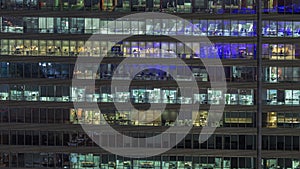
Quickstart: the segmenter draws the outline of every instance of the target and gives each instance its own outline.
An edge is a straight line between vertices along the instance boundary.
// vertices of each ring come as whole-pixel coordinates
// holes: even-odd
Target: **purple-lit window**
[[[269,26],[270,28],[269,22],[270,21],[262,21],[262,35],[264,36],[268,36],[268,32],[266,32],[270,29]]]
[[[298,0],[294,0],[293,7],[293,12],[299,14],[300,12],[300,2]]]
[[[193,35],[200,36],[202,32],[200,27],[199,20],[192,20],[193,28]]]
[[[248,50],[246,44],[239,44],[238,51],[238,58],[242,59],[246,59],[248,56]]]
[[[153,34],[156,35],[161,35],[162,31],[161,33],[161,20],[159,19],[154,19],[153,22]]]
[[[223,57],[227,59],[231,58],[231,48],[230,44],[223,44]]]
[[[246,21],[239,21],[239,25],[241,26],[240,32],[240,36],[254,36],[254,26],[253,21],[248,20]]]
[[[153,42],[153,47],[156,48],[160,48],[160,42]]]
[[[215,20],[208,20],[208,36],[215,36],[216,32],[216,25]]]
[[[207,35],[207,20],[200,20],[199,27],[204,35]]]
[[[279,23],[278,21],[278,36],[281,37],[285,36],[285,22],[280,21]]]
[[[184,35],[192,35],[193,27],[192,23],[188,22],[184,22],[185,26],[184,24]]]
[[[164,54],[169,48],[169,43],[167,42],[161,42],[161,49]]]
[[[219,58],[221,59],[225,59],[226,57],[223,58],[224,51],[223,50],[223,44],[222,43],[219,43],[215,44],[215,45]]]
[[[231,43],[231,49],[230,54],[231,52],[231,58],[235,59],[239,58],[239,44],[237,44],[233,43],[232,45]]]
[[[208,55],[208,51],[207,53],[206,47],[204,43],[201,43],[200,46],[200,57],[203,58],[209,58]]]
[[[293,36],[293,23],[291,22],[286,21],[285,24],[285,36],[289,36],[289,37]]]
[[[294,21],[293,24],[293,36],[295,37],[299,37],[300,35],[300,22],[298,22]]]
[[[257,31],[256,33],[257,27],[257,22],[255,21],[253,21],[253,36],[257,36]]]
[[[223,36],[223,20],[216,20],[216,36]]]
[[[179,21],[176,23],[177,27],[176,25],[177,29],[177,35],[183,35],[185,30],[185,26],[184,23],[185,22]]]
[[[270,21],[269,26],[269,30],[268,28],[267,32],[269,36],[277,36],[277,21]]]
[[[230,20],[223,20],[223,36],[230,36],[230,32],[231,28]]]
[[[179,57],[184,57],[182,56],[184,53],[184,47],[183,43],[178,42],[176,45],[177,50],[176,53]]]
[[[239,28],[240,30],[238,22],[236,19],[235,21],[231,21],[231,36],[239,36]]]
[[[247,56],[251,57],[249,58],[254,58],[255,54],[254,45],[252,44],[246,44],[246,48]]]
[[[168,20],[168,28],[169,30],[168,31],[170,35],[176,35],[177,29],[176,27],[177,23],[176,25],[177,21],[175,20]]]
[[[238,28],[239,36],[247,36],[248,30],[248,26],[246,21],[242,21],[240,20],[238,25],[239,29]]]

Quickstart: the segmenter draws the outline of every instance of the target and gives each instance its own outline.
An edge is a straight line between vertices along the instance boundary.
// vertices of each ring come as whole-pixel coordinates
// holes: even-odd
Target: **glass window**
[[[2,32],[15,33],[23,33],[24,28],[23,25],[23,19],[20,17],[9,17],[5,16],[7,17],[2,17]]]
[[[208,89],[208,104],[221,104],[221,103],[223,100],[224,99],[223,94],[221,90],[216,90]]]
[[[44,55],[45,56],[47,51],[46,42],[45,40],[40,40],[39,43],[39,48],[38,46],[39,50],[39,55]]]
[[[163,112],[161,119],[162,117],[162,125],[165,126],[174,126],[175,124],[175,122],[177,118],[177,112],[173,111],[169,112],[170,111],[167,111]]]
[[[70,33],[76,34],[80,33],[83,34],[84,32],[84,27],[85,23],[84,18],[70,18],[70,23],[69,25],[70,29]]]
[[[285,104],[299,105],[299,100],[300,96],[299,98],[300,94],[300,90],[285,90]]]
[[[193,111],[192,113],[193,125],[196,126],[207,126],[207,124],[208,112],[206,111]]]
[[[293,32],[293,37],[299,37],[300,35],[300,22],[298,22],[294,21],[293,24],[293,30],[292,28]]]
[[[163,103],[176,103],[177,101],[177,91],[175,90],[163,90],[162,93],[163,91],[162,95]]]
[[[253,105],[254,103],[253,94],[253,90],[243,90],[239,89],[239,103],[242,105]]]

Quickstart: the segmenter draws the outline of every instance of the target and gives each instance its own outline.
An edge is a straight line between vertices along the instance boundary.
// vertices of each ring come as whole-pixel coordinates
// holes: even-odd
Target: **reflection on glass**
[[[101,56],[108,57],[149,57],[153,58],[160,57],[166,58],[175,57],[179,57],[185,59],[207,58],[236,59],[255,59],[256,45],[252,44],[236,43],[218,43],[213,46],[205,43],[194,43],[187,42],[188,45],[192,47],[192,50],[178,41],[178,43],[172,42],[130,42],[126,41],[113,44],[113,42],[93,41],[86,42],[82,41],[38,40],[20,40],[22,39],[15,40],[1,39],[1,54],[6,55],[29,55],[34,56],[39,55],[46,56],[44,55],[53,56],[75,56],[86,57],[90,56],[97,57]],[[300,55],[298,49],[300,46],[296,44],[263,44],[263,58],[266,59],[291,60],[298,59]]]
[[[207,126],[207,124],[208,112],[206,111],[194,111],[192,112],[193,126],[199,126],[204,127],[202,126]]]

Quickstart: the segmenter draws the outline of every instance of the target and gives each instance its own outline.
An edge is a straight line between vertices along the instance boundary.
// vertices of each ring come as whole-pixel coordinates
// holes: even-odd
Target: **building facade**
[[[262,169],[300,169],[300,111],[300,88],[297,84],[300,80],[300,0],[262,0],[262,23],[258,24],[255,0],[90,0],[1,0],[0,17],[0,103],[0,168],[68,168],[135,169],[139,168],[176,169],[192,168],[197,169],[245,169],[256,168],[257,144],[262,146]],[[109,124],[122,134],[136,138],[143,138],[155,136],[174,126],[192,126],[191,130],[182,141],[165,153],[149,158],[128,158],[112,154],[100,148],[95,142],[113,147],[118,143],[115,136],[108,132],[101,133],[84,131],[79,124],[87,124],[98,126]],[[168,73],[159,69],[165,66],[158,61],[157,69],[147,69],[137,74],[133,72],[146,64],[123,65],[122,71],[115,71],[124,58],[164,58],[169,56],[183,59],[189,67],[181,67],[175,64],[166,68],[170,72],[176,75],[176,79]],[[179,20],[159,18],[147,19],[115,20],[121,17],[140,12],[157,12],[168,13],[189,21],[190,25],[181,24]],[[210,82],[216,79],[219,73],[216,65],[204,65],[200,59],[216,60],[221,58],[227,84],[226,91],[211,88]],[[135,148],[142,147],[153,148],[164,148],[178,136],[174,133],[168,133],[167,140],[157,140],[163,144],[147,144],[142,141],[120,146]],[[209,110],[211,105],[225,104],[222,120],[213,122],[209,121]],[[257,98],[262,98],[262,143],[257,142]],[[213,46],[197,41],[188,41],[190,47],[168,36],[191,37],[208,37]],[[116,43],[106,40],[89,40],[92,34],[106,34],[113,37],[135,35]],[[213,135],[204,142],[199,142],[199,134],[204,126],[217,127]],[[262,94],[257,96],[257,59],[262,57]],[[135,76],[128,91],[124,92],[121,85],[112,89],[111,84],[112,77],[125,82]],[[186,110],[191,117],[181,120],[177,119],[180,106],[191,107],[197,103],[200,110]],[[184,89],[192,91],[192,96],[188,98],[181,97],[179,86],[174,79],[181,81],[185,85]],[[95,89],[89,86],[72,86],[73,79],[84,82],[95,78]],[[100,110],[86,107],[75,108],[73,102],[88,103],[98,103]],[[149,103],[156,105],[168,105],[163,113],[158,110],[144,112]],[[113,105],[117,103],[131,102],[135,109],[118,110]],[[87,69],[85,65],[97,63],[99,55],[104,57],[97,70]],[[195,88],[190,87],[191,77],[187,75],[190,70],[199,85]],[[86,58],[85,64],[75,64],[78,57]],[[257,37],[262,37],[261,48],[257,48]],[[262,35],[257,34],[257,25],[262,25]],[[214,70],[215,74],[208,75],[207,69]],[[123,30],[114,29],[108,26],[112,24]],[[261,49],[262,56],[257,56],[257,49]],[[216,56],[208,52],[215,51]]]

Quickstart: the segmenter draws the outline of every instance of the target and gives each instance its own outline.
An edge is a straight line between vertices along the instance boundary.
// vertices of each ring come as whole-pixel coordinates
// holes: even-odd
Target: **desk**
[[[83,167],[95,167],[95,163],[93,162],[82,162],[81,165]]]
[[[211,8],[216,9],[221,9],[222,7],[222,5],[214,5],[212,6],[211,7]]]
[[[153,163],[151,162],[145,162],[141,163],[141,168],[153,168]]]

